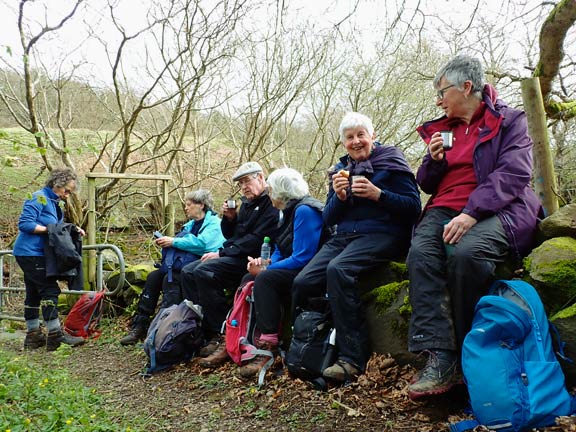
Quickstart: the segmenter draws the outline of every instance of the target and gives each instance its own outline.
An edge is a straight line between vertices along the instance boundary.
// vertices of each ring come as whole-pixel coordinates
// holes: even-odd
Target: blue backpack
[[[452,431],[470,430],[479,424],[501,432],[519,432],[555,424],[555,417],[571,415],[575,409],[574,400],[566,389],[564,376],[553,349],[549,322],[539,295],[532,286],[521,280],[499,280],[493,284],[488,295],[481,298],[476,307],[471,330],[465,338],[462,350],[462,367],[470,398],[472,411],[478,421],[464,421],[451,426]]]

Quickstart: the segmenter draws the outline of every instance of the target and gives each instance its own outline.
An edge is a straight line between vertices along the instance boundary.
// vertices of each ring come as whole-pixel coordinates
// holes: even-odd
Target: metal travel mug
[[[443,146],[442,146],[445,151],[452,149],[453,145],[453,132],[451,131],[441,131],[441,136],[443,140]]]
[[[229,209],[233,209],[236,208],[236,201],[233,199],[228,199],[227,202],[227,206]]]

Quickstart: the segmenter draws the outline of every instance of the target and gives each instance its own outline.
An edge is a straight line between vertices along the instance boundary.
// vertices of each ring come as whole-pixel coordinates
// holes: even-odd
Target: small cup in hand
[[[445,152],[446,151],[451,150],[453,146],[453,132],[451,131],[441,131],[440,133],[443,140],[443,144],[442,146]]]
[[[236,207],[236,201],[233,199],[228,199],[227,202],[227,207],[230,209],[235,209]]]

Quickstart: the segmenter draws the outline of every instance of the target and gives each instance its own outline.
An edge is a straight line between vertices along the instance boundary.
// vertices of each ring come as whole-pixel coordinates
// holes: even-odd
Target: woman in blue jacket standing
[[[33,349],[46,346],[48,351],[56,350],[62,343],[73,346],[77,346],[84,343],[84,338],[70,336],[62,329],[58,314],[57,304],[60,291],[56,277],[47,277],[46,269],[47,265],[44,248],[48,238],[48,224],[61,224],[64,219],[64,207],[66,198],[77,188],[77,176],[70,168],[52,169],[44,188],[33,193],[31,198],[25,201],[18,225],[19,233],[14,245],[13,253],[24,274],[25,288],[26,292],[24,317],[26,322],[27,332],[24,343],[24,349]],[[40,328],[40,309],[48,332],[47,338]],[[81,235],[85,234],[81,228],[77,228]]]
[[[358,279],[361,274],[375,269],[387,260],[402,258],[408,249],[413,226],[420,213],[421,207],[420,197],[414,176],[401,151],[395,147],[381,145],[375,141],[374,129],[370,118],[358,113],[349,113],[344,116],[339,129],[341,141],[347,153],[330,173],[330,182],[328,196],[323,213],[324,225],[336,227],[336,234],[328,240],[316,255],[296,277],[293,284],[294,306],[306,307],[307,298],[322,296],[327,293],[333,318],[339,355],[335,364],[324,370],[323,375],[332,380],[343,382],[354,378],[364,370],[371,351],[369,342],[367,325],[358,287]]]

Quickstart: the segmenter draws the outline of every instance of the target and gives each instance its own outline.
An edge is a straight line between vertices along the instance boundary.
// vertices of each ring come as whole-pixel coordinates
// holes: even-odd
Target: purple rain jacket
[[[532,189],[530,183],[532,172],[532,141],[528,134],[526,116],[524,112],[511,108],[503,101],[497,98],[497,91],[487,83],[483,90],[483,99],[486,105],[484,118],[485,124],[474,147],[473,166],[478,185],[470,195],[467,203],[462,212],[480,220],[497,214],[506,232],[510,247],[519,259],[531,250],[539,221],[543,214],[541,203]],[[435,161],[427,152],[417,173],[417,182],[425,193],[434,195],[441,180],[447,169],[447,160]],[[438,131],[450,129],[451,120],[445,116],[422,124],[417,130],[424,141],[429,144],[432,134]]]

